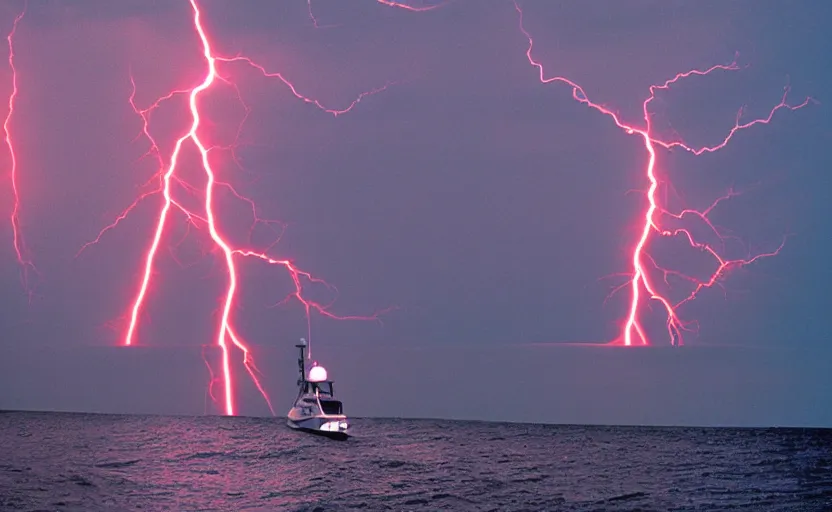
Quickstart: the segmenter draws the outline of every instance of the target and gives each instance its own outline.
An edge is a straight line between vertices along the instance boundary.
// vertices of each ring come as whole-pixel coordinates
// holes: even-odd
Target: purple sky
[[[459,0],[427,13],[414,13],[368,1],[312,1],[321,30],[314,28],[305,2],[201,1],[205,26],[219,55],[243,54],[291,80],[301,93],[338,109],[362,93],[396,80],[386,91],[363,99],[352,112],[336,118],[296,99],[284,85],[242,64],[221,64],[220,73],[236,84],[249,110],[234,161],[229,152],[216,151],[216,174],[257,203],[262,217],[284,221],[288,229],[270,254],[290,260],[340,289],[334,313],[365,315],[392,305],[400,309],[383,316],[384,324],[313,319],[313,338],[323,358],[328,347],[486,346],[550,342],[604,342],[618,336],[630,298],[627,290],[603,301],[626,277],[598,279],[630,270],[630,250],[641,229],[646,154],[641,139],[624,134],[608,118],[575,102],[565,84],[542,84],[524,56],[527,47],[512,2]],[[827,269],[831,122],[823,94],[832,87],[825,22],[832,8],[821,2],[626,1],[622,2],[522,1],[527,28],[535,38],[534,55],[550,72],[578,81],[593,101],[613,108],[637,124],[648,86],[690,69],[730,63],[737,51],[742,70],[689,80],[655,100],[657,133],[670,139],[676,133],[695,146],[718,143],[744,104],[749,118],[765,116],[789,83],[793,103],[811,95],[822,103],[794,112],[780,111],[770,125],[753,127],[716,154],[698,157],[679,151],[659,153],[659,173],[672,180],[686,207],[703,208],[732,187],[744,193],[714,211],[713,220],[757,252],[776,248],[785,233],[793,234],[780,255],[739,270],[680,313],[699,322],[699,334],[686,337],[688,344],[801,348],[828,359],[826,313],[832,279]],[[147,198],[115,229],[75,259],[76,252],[133,201],[156,171],[139,120],[129,107],[133,73],[137,105],[145,107],[171,90],[195,87],[205,71],[188,1],[31,1],[15,40],[19,92],[12,127],[17,152],[23,233],[39,275],[30,304],[12,248],[10,222],[0,224],[4,343],[7,347],[117,345],[123,334],[123,318],[132,302],[161,197]],[[174,214],[160,254],[137,340],[140,344],[197,346],[213,342],[224,279],[222,259],[205,235],[193,232],[175,249],[181,268],[167,251],[185,234],[183,216]],[[307,332],[302,310],[296,303],[272,309],[292,288],[287,274],[281,269],[243,260],[236,324],[252,345],[287,346]],[[204,138],[215,145],[231,144],[246,113],[229,85],[204,96]],[[167,159],[175,135],[189,122],[184,96],[155,111],[151,127]],[[223,232],[237,244],[247,243],[251,211],[224,191],[218,197]],[[700,253],[669,242],[650,252],[663,264],[701,276],[714,268]],[[182,158],[181,175],[199,187],[205,178],[190,146]],[[657,308],[646,323],[655,344],[668,343]],[[5,2],[0,9],[0,27],[9,28],[24,2]],[[10,180],[4,171],[0,203],[11,212]],[[252,241],[261,248],[272,242],[271,232],[260,225]],[[12,74],[1,67],[0,94],[9,95]],[[744,256],[742,244],[729,245],[730,256]],[[312,298],[331,299],[322,288],[310,290]]]

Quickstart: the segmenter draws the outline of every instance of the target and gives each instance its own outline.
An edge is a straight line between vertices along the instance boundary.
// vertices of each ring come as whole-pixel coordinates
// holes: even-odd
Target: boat
[[[299,376],[297,383],[299,390],[293,405],[287,416],[287,425],[293,429],[324,436],[332,439],[345,440],[350,436],[348,419],[343,412],[342,401],[335,399],[333,381],[328,379],[327,370],[314,361],[307,371],[306,364],[307,341],[301,337],[300,343],[295,346],[300,350],[298,362]]]

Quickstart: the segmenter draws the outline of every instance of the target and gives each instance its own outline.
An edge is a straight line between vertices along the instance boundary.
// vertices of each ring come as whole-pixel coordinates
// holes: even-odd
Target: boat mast
[[[307,343],[305,338],[301,338],[299,343],[295,345],[299,350],[298,369],[299,367],[299,378],[297,384],[299,387],[305,380],[304,364],[305,356],[305,350],[307,347]]]

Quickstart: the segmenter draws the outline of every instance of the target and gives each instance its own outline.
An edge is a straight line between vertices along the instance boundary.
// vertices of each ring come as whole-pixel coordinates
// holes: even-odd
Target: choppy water
[[[832,431],[554,426],[420,420],[354,420],[357,437],[342,443],[288,430],[282,420],[209,417],[163,417],[11,412],[0,414],[0,510],[285,510],[289,511],[394,510],[594,511],[677,510],[832,511]]]

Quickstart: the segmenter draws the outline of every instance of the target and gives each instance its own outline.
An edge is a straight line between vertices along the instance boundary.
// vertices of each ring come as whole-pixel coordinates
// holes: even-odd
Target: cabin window
[[[324,414],[333,415],[338,415],[342,414],[342,402],[335,400],[321,400],[320,402],[322,410]]]
[[[332,384],[329,382],[323,382],[315,384],[315,385],[321,394],[333,396]]]

